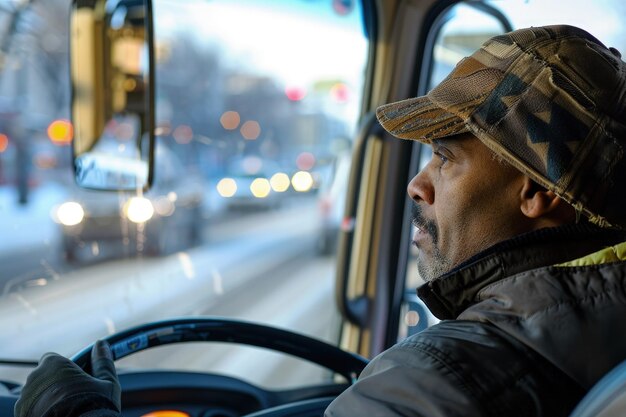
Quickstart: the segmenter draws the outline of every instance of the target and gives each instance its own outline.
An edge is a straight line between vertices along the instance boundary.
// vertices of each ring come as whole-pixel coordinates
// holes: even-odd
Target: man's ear
[[[553,192],[546,189],[528,177],[525,177],[523,186],[521,192],[521,204],[520,209],[525,216],[532,219],[537,219],[543,217],[553,217],[563,205],[570,206]]]

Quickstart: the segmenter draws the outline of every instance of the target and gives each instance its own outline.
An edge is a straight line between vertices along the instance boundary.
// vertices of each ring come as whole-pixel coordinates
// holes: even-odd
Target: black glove
[[[109,416],[116,416],[121,410],[121,392],[109,344],[103,341],[97,341],[92,349],[91,358],[93,376],[89,375],[73,362],[66,358],[54,353],[48,353],[44,354],[37,368],[29,375],[15,406],[14,417],[73,417],[97,410],[104,411],[97,415]]]

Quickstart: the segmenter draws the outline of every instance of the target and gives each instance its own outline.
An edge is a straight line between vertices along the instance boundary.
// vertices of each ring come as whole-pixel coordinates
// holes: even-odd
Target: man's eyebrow
[[[432,139],[432,145],[436,147],[440,147],[458,149],[462,149],[463,147],[461,143],[463,139],[462,138],[454,137],[448,137],[444,138]]]

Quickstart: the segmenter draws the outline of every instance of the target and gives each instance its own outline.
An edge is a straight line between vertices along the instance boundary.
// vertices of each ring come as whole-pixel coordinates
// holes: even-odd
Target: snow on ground
[[[18,252],[26,250],[31,247],[41,245],[51,245],[59,238],[59,226],[52,220],[51,213],[52,209],[63,201],[67,193],[62,186],[52,183],[48,183],[30,190],[28,203],[24,205],[18,204],[18,197],[16,188],[11,186],[0,186],[0,253],[5,255],[10,252]]]

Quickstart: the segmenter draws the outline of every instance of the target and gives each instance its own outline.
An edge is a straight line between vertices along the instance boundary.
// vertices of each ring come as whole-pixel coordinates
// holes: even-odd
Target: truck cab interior
[[[252,417],[321,416],[328,403],[354,382],[370,359],[401,340],[438,322],[417,296],[415,288],[423,283],[417,271],[406,185],[430,158],[430,147],[390,137],[377,122],[373,112],[379,105],[425,94],[488,38],[519,28],[551,24],[572,24],[588,30],[609,46],[626,51],[626,4],[620,0],[587,1],[527,0],[239,0],[7,0],[0,3],[0,345],[0,416],[10,416],[26,378],[45,352],[53,351],[69,357],[89,372],[89,351],[98,338],[111,342],[122,387],[124,417]],[[624,409],[624,373],[622,367],[586,399],[572,417],[616,416]]]

